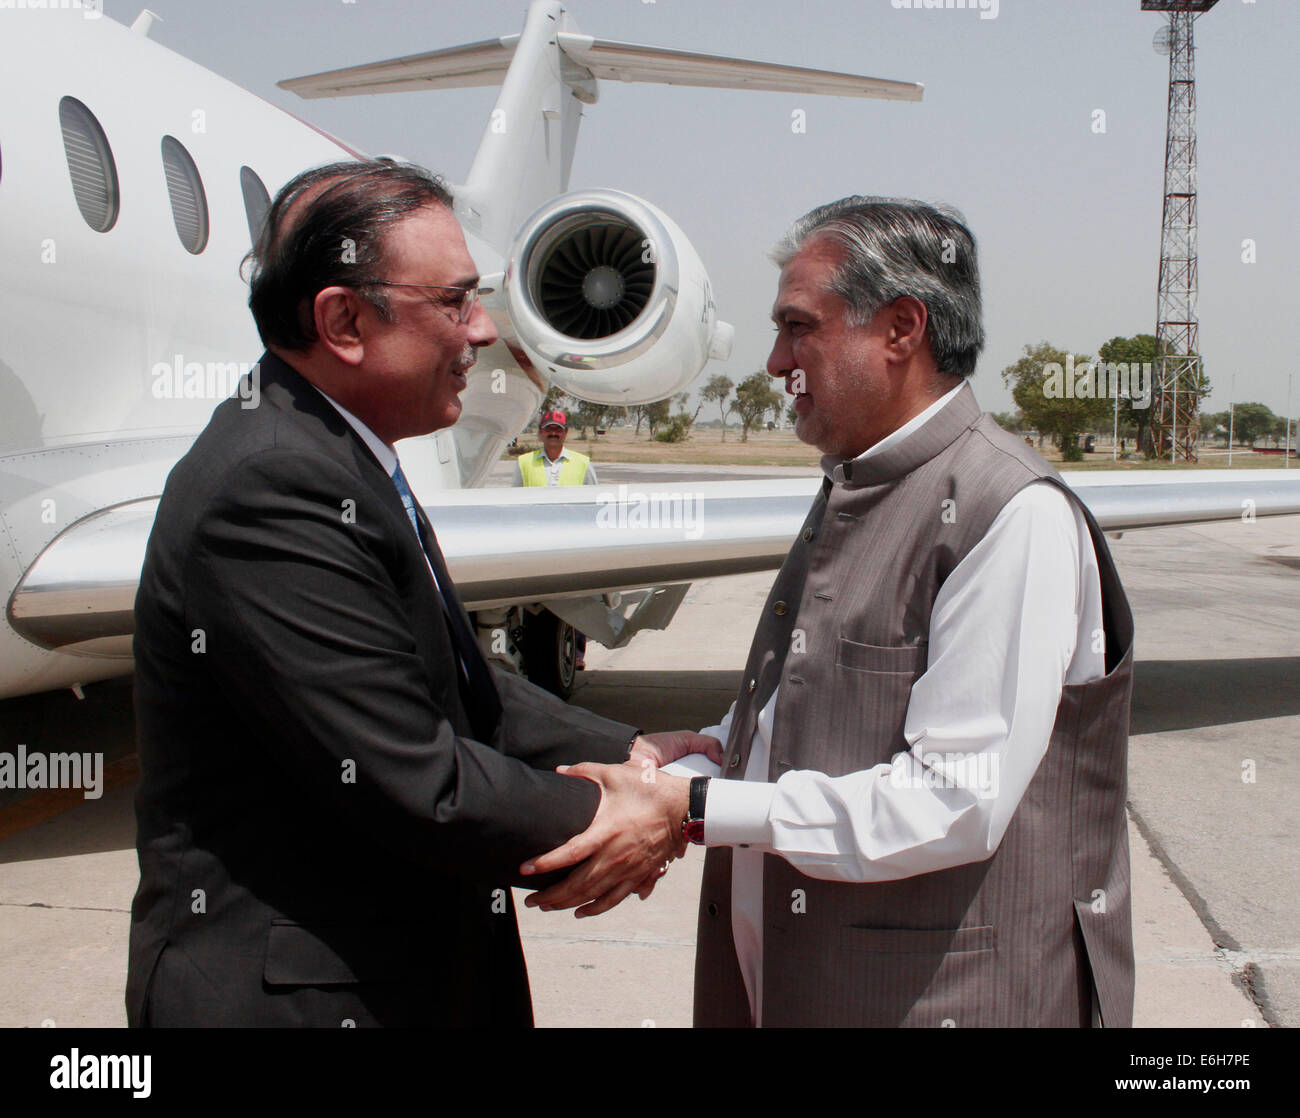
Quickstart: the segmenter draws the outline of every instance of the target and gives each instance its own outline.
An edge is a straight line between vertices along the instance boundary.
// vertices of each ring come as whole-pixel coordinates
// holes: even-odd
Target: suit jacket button
[[[716,917],[719,911],[718,906],[715,902],[709,902],[706,908],[708,915],[712,917]]]
[[[747,690],[749,693],[753,693],[756,689],[756,681],[752,679],[748,681]]]
[[[740,753],[732,754],[729,764],[729,767],[733,769],[739,767],[741,760]]]
[[[787,603],[783,601],[777,601],[773,607],[774,613],[779,616],[783,616],[787,613],[788,609]]]
[[[811,541],[815,534],[812,528],[808,527],[803,530],[802,535],[802,539],[806,542]]]

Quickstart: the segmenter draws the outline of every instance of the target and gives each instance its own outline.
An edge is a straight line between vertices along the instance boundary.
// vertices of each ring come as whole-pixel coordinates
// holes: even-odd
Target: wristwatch
[[[683,838],[690,843],[703,846],[705,842],[705,809],[708,786],[711,778],[700,776],[691,779],[689,790],[688,809],[682,825]]]

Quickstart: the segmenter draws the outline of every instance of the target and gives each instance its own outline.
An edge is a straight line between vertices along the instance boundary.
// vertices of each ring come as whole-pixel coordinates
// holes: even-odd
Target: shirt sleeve
[[[522,456],[515,459],[515,469],[512,481],[512,487],[524,487],[522,467]]]
[[[1064,494],[1050,481],[1028,485],[1003,508],[986,534],[954,570],[937,595],[932,612],[927,669],[913,685],[904,730],[909,749],[874,768],[837,777],[810,771],[787,772],[775,783],[719,780],[709,786],[706,837],[710,845],[745,845],[781,856],[810,877],[854,882],[892,880],[985,859],[995,851],[1048,746],[1064,681],[1077,651],[1091,662],[1076,666],[1071,677],[1098,678],[1104,671],[1102,656],[1089,643],[1080,649],[1080,634],[1100,626],[1100,590],[1085,588],[1083,575],[1096,581],[1095,555],[1085,524]],[[760,732],[770,732],[770,719],[760,719]]]
[[[587,467],[584,484],[589,485],[594,485],[598,484],[596,476],[596,471],[593,463],[589,462]]]
[[[717,777],[721,775],[721,767],[701,754],[690,754],[684,758],[664,766],[662,771],[668,774],[688,778],[703,776]],[[727,713],[719,724],[703,728],[699,733],[717,738],[725,748],[729,735],[736,704],[733,702]]]

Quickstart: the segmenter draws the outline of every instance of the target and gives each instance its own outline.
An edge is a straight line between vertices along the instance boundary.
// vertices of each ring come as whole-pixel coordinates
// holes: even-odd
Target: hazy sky
[[[585,0],[569,7],[582,32],[597,36],[925,83],[922,104],[605,83],[583,124],[571,188],[612,187],[641,195],[667,211],[693,240],[714,282],[720,314],[738,329],[732,359],[706,368],[740,378],[764,364],[771,342],[769,313],[777,276],[765,253],[789,222],[816,204],[855,192],[949,201],[964,212],[980,244],[988,343],[973,385],[990,411],[1012,406],[998,374],[1038,340],[1090,355],[1110,336],[1155,331],[1168,63],[1150,44],[1164,17],[1140,11],[1140,0],[999,0],[996,18],[982,19],[978,10],[896,10],[890,0]],[[1300,184],[1300,152],[1295,127],[1300,8],[1293,0],[1223,0],[1196,24],[1199,131],[1201,348],[1213,389],[1208,408],[1226,408],[1234,372],[1236,401],[1259,400],[1282,413],[1300,339],[1300,239],[1293,196]],[[278,79],[515,33],[522,27],[526,0],[148,0],[164,21],[151,34],[158,41],[371,153],[401,154],[462,181],[495,99],[495,88],[307,102],[275,88]],[[106,0],[106,14],[129,24],[139,6]],[[1242,263],[1244,239],[1256,241],[1256,263]],[[792,111],[806,112],[806,133],[791,131]],[[1105,113],[1105,132],[1094,131],[1097,109]],[[1300,411],[1300,376],[1290,410]]]

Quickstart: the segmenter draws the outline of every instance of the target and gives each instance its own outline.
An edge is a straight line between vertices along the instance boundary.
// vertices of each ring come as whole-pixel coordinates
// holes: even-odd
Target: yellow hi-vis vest
[[[545,464],[546,460],[545,450],[536,450],[520,457],[519,463],[524,486],[546,486],[548,482]],[[562,460],[558,481],[561,486],[584,485],[590,458],[582,454],[565,450],[566,458]]]

